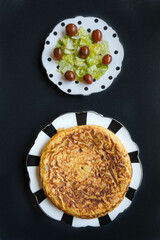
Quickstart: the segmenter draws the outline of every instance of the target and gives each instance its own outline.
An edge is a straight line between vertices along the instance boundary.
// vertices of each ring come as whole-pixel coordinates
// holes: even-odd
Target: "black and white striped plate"
[[[27,160],[27,170],[29,175],[30,181],[30,188],[33,194],[35,195],[37,202],[42,210],[49,216],[54,219],[67,223],[74,227],[80,227],[91,226],[96,227],[104,225],[114,220],[117,216],[120,213],[130,206],[135,193],[139,186],[142,180],[142,168],[141,163],[138,156],[139,152],[138,146],[133,142],[131,138],[129,133],[125,127],[117,121],[111,118],[105,117],[95,112],[89,111],[88,112],[74,113],[67,113],[57,118],[49,125],[40,132],[37,137],[34,144],[31,149],[28,155]],[[53,205],[50,201],[45,195],[42,188],[40,179],[39,174],[39,165],[40,157],[42,150],[45,145],[56,132],[60,128],[67,128],[79,125],[98,125],[107,128],[116,134],[117,136],[122,142],[130,156],[132,164],[133,172],[132,180],[127,193],[125,197],[118,207],[104,217],[97,218],[91,219],[82,219],[78,218],[68,215]]]
[[[106,22],[99,18],[93,17],[87,17],[77,16],[77,17],[64,20],[56,25],[45,41],[44,49],[42,53],[42,63],[46,71],[48,78],[55,84],[63,91],[68,94],[75,95],[89,95],[92,93],[100,92],[106,89],[111,85],[113,81],[121,71],[122,63],[124,56],[124,51],[119,39],[118,35]],[[103,40],[108,41],[110,52],[112,56],[112,61],[109,66],[109,68],[103,76],[97,81],[96,80],[91,84],[87,84],[83,82],[74,81],[70,82],[64,79],[63,75],[57,71],[58,66],[57,61],[52,58],[54,48],[56,47],[57,41],[65,35],[65,26],[70,23],[75,23],[78,27],[82,26],[90,32],[91,32],[97,28],[102,31],[103,36]]]

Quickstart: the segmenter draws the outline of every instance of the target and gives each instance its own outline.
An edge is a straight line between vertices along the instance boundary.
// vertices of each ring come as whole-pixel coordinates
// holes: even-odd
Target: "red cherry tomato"
[[[68,81],[72,81],[75,80],[75,76],[74,72],[70,71],[68,71],[65,73],[65,77]]]
[[[97,29],[93,31],[92,34],[92,40],[96,43],[102,40],[102,32],[99,30]]]
[[[66,27],[66,34],[69,36],[75,36],[77,34],[78,30],[77,26],[74,24],[68,24]]]
[[[82,57],[83,59],[87,58],[90,52],[88,47],[86,46],[82,46],[79,51],[79,55],[81,59]]]
[[[53,52],[54,57],[58,60],[61,60],[63,56],[63,50],[60,48],[55,48]]]
[[[86,74],[85,76],[84,74],[83,80],[88,84],[92,84],[93,80],[93,79],[92,75],[88,74]]]
[[[105,54],[102,60],[103,64],[106,65],[110,64],[112,60],[112,56],[110,54],[106,54],[106,56]]]

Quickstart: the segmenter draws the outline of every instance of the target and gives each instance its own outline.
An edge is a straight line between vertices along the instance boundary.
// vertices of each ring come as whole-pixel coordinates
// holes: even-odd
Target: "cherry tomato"
[[[93,79],[92,75],[88,74],[84,75],[83,79],[86,83],[91,84],[92,84],[93,80]]]
[[[67,71],[65,74],[65,78],[70,81],[71,81],[75,80],[75,76],[74,72],[70,71]]]
[[[112,60],[112,56],[110,54],[106,54],[106,56],[105,54],[102,60],[103,64],[106,65],[110,64]]]
[[[84,59],[87,58],[90,52],[88,47],[86,46],[84,46],[80,48],[79,52],[79,56]]]
[[[66,32],[68,36],[75,36],[77,34],[78,30],[77,26],[74,24],[68,24],[66,27]]]
[[[57,60],[61,60],[63,56],[63,50],[60,48],[55,48],[53,52],[54,56]]]
[[[96,43],[102,40],[102,32],[99,30],[97,29],[93,31],[92,34],[92,40]]]

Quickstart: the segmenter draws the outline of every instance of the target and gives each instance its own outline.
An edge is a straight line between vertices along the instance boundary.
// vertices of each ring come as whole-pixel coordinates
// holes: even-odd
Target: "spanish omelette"
[[[44,192],[54,205],[68,214],[81,218],[94,218],[104,216],[118,206],[125,196],[132,178],[132,168],[130,158],[126,150],[118,137],[112,132],[104,127],[93,125],[82,125],[58,131],[50,140],[43,149],[40,161],[40,175]]]

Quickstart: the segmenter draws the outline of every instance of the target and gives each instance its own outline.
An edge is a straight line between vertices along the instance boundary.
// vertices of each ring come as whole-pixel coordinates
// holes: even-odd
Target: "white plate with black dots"
[[[46,38],[42,55],[42,63],[46,71],[48,78],[64,92],[68,94],[75,95],[89,95],[93,93],[97,93],[103,91],[109,87],[120,72],[122,67],[122,63],[124,56],[124,52],[122,44],[120,43],[118,35],[106,22],[99,18],[93,17],[87,17],[77,16],[77,17],[64,20],[57,24],[47,38]],[[102,40],[108,41],[110,53],[112,57],[112,61],[109,65],[108,69],[102,77],[98,80],[94,79],[93,83],[89,84],[75,80],[71,82],[66,80],[62,74],[57,71],[59,67],[56,60],[53,57],[53,51],[56,46],[58,40],[63,37],[66,33],[65,28],[69,23],[73,23],[78,27],[83,26],[90,34],[93,30],[98,29],[102,32],[102,36],[103,36]]]

